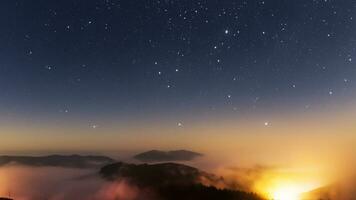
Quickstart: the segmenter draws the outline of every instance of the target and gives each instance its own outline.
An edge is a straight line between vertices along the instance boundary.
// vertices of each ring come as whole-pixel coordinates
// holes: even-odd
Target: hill
[[[154,199],[165,200],[179,200],[183,199],[188,200],[195,200],[199,199],[210,200],[260,200],[263,199],[254,194],[241,191],[228,190],[224,189],[218,189],[212,185],[220,183],[224,181],[223,179],[189,166],[173,163],[149,164],[140,164],[138,165],[119,162],[105,166],[100,171],[100,175],[105,179],[109,181],[118,181],[123,180],[129,183],[137,186],[141,188],[148,188],[157,195]]]
[[[41,167],[45,166],[56,167],[83,168],[100,167],[112,163],[116,161],[108,157],[102,156],[91,156],[69,155],[50,155],[48,156],[0,156],[0,166],[11,164],[16,164],[30,166],[36,166]]]
[[[203,156],[202,154],[191,151],[184,150],[166,151],[152,150],[150,151],[145,152],[135,155],[134,158],[136,159],[143,162],[162,162],[181,161],[189,161],[201,156]]]
[[[355,199],[356,193],[354,187],[355,183],[353,180],[352,182],[346,183],[336,183],[322,187],[316,189],[303,194],[302,193],[301,200],[319,199],[317,200],[331,200],[335,199],[342,200],[348,200]]]

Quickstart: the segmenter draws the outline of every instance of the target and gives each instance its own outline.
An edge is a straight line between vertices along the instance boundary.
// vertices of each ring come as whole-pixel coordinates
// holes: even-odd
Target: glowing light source
[[[302,191],[301,190],[301,189],[296,186],[282,186],[281,188],[277,188],[273,193],[272,196],[274,200],[299,200],[299,196]]]
[[[277,170],[266,171],[255,184],[254,188],[267,199],[272,200],[300,200],[305,198],[308,192],[313,190],[322,186],[321,179],[316,176],[318,175],[313,175],[312,170],[308,170],[299,168],[286,168]]]

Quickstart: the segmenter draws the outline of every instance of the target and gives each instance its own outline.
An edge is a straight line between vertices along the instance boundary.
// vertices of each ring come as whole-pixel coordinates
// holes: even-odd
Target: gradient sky
[[[67,0],[63,1],[49,0],[30,1],[26,0],[5,0],[0,2],[0,122],[2,134],[6,136],[2,146],[34,148],[25,142],[37,136],[43,138],[43,148],[48,148],[63,136],[62,144],[68,141],[81,141],[81,137],[91,137],[92,145],[82,147],[93,147],[99,137],[114,135],[118,138],[130,135],[158,138],[164,135],[171,138],[171,143],[184,144],[186,137],[179,138],[178,132],[188,132],[191,137],[202,135],[195,127],[203,127],[217,120],[232,124],[236,121],[249,121],[251,127],[260,126],[277,126],[278,113],[287,118],[288,114],[309,113],[319,113],[310,121],[317,120],[318,124],[324,113],[333,114],[338,106],[346,110],[353,107],[356,90],[356,11],[356,3],[351,0],[303,0],[293,1],[281,0],[237,1],[219,0],[144,0]],[[218,138],[219,133],[215,133],[213,138]]]

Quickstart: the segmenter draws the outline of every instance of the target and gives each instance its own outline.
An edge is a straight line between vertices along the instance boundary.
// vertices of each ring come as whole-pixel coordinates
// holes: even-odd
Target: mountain
[[[300,197],[302,200],[315,199],[321,200],[324,199],[330,199],[329,192],[331,189],[331,187],[329,186],[324,186],[326,187],[321,187],[305,193],[301,194]]]
[[[135,155],[134,158],[140,161],[145,162],[161,162],[180,161],[189,161],[201,156],[203,156],[202,154],[191,151],[184,150],[168,151],[151,150],[146,152]]]
[[[116,163],[105,166],[100,170],[100,175],[105,179],[109,181],[124,181],[128,183],[139,187],[140,188],[149,188],[149,191],[153,191],[156,195],[153,199],[164,200],[198,200],[196,199],[213,200],[261,200],[263,199],[254,194],[241,191],[218,189],[211,185],[219,184],[224,182],[223,178],[216,177],[216,176],[202,171],[198,169],[185,165],[173,163],[147,164],[129,164],[121,162]],[[148,194],[144,194],[145,199],[150,199]]]
[[[90,156],[70,155],[51,155],[47,156],[0,156],[0,167],[9,164],[17,164],[29,166],[45,166],[58,167],[79,168],[84,168],[99,167],[115,162],[114,160],[108,157],[102,156]]]
[[[213,175],[203,172],[195,168],[189,166],[173,163],[149,164],[129,164],[121,162],[112,164],[108,165],[101,168],[100,173],[105,179],[112,180],[123,179],[128,180],[133,183],[138,185],[149,186],[179,185],[188,185],[200,183],[201,179],[213,181],[218,181],[218,178]]]
[[[308,200],[312,199],[325,200],[331,200],[335,199],[342,200],[350,200],[355,199],[356,195],[355,188],[355,181],[351,181],[353,182],[343,183],[336,183],[322,187],[313,190],[308,192],[301,195],[301,200]]]

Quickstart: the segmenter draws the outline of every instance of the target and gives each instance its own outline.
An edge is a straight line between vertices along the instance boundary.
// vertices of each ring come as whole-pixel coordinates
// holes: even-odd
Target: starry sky
[[[195,121],[202,121],[208,118],[233,120],[243,118],[252,113],[298,112],[324,110],[336,105],[352,104],[355,97],[356,61],[356,3],[351,0],[300,0],[296,1],[278,0],[143,0],[67,0],[63,1],[47,0],[30,1],[26,0],[5,0],[0,2],[0,120],[8,122],[28,121],[40,124],[63,122],[77,123],[92,129],[102,128],[107,121],[115,123],[133,123],[150,119],[176,127],[184,127]],[[259,122],[266,126],[271,125],[270,119]]]

